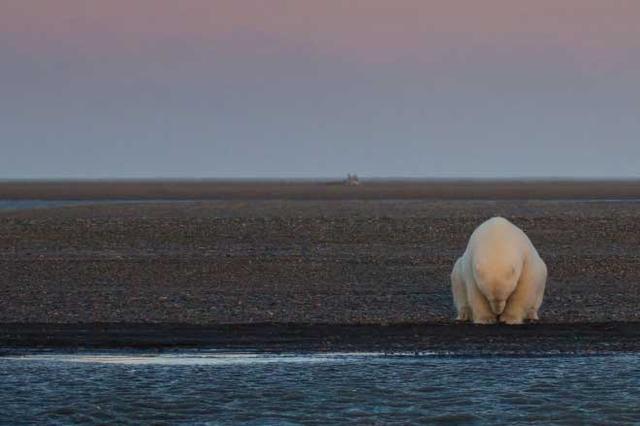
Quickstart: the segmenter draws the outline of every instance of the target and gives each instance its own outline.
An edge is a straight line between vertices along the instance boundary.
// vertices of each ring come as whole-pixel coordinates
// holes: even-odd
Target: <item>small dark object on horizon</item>
[[[358,176],[355,174],[348,174],[346,179],[345,184],[349,186],[356,186],[360,185],[360,182]]]

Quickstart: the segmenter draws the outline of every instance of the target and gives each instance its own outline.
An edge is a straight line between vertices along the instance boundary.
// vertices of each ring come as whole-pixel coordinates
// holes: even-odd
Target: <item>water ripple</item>
[[[0,358],[0,418],[17,423],[85,424],[89,423],[230,424],[342,424],[348,422],[375,424],[436,423],[449,424],[597,424],[626,424],[640,421],[640,354],[596,357],[557,357],[535,358],[399,356],[385,356],[381,354],[324,354],[320,355],[186,352],[165,354],[123,353],[77,354],[35,354]]]

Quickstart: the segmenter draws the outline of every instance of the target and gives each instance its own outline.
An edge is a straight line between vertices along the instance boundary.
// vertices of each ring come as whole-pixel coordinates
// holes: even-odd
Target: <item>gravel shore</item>
[[[453,312],[448,276],[455,260],[463,252],[468,236],[479,223],[494,215],[504,216],[523,229],[531,238],[549,267],[549,280],[538,329],[542,332],[546,325],[568,323],[640,322],[640,203],[633,201],[595,201],[539,200],[535,201],[377,200],[222,200],[167,203],[86,205],[18,211],[0,211],[0,323],[90,324],[99,323],[220,325],[225,324],[260,324],[385,325],[402,323],[452,325]]]
[[[463,252],[468,235],[483,219],[502,214],[526,231],[549,266],[549,282],[541,314],[542,322],[640,321],[640,204],[635,202],[481,201],[396,201],[240,201],[82,206],[0,213],[0,322],[76,323],[81,322],[178,322],[195,324],[272,322],[345,323],[447,322],[453,315],[448,276],[455,259]]]

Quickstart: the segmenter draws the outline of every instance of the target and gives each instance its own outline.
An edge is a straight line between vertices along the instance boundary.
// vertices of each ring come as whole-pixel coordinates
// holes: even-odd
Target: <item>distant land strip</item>
[[[445,200],[470,199],[640,199],[640,179],[628,180],[574,180],[568,179],[506,180],[498,179],[484,180],[462,179],[402,180],[364,179],[356,186],[337,180],[234,180],[100,180],[90,181],[62,180],[40,181],[31,180],[19,181],[0,181],[0,199],[22,200],[26,199],[57,200],[190,200],[278,199],[301,200],[386,199],[441,199]]]

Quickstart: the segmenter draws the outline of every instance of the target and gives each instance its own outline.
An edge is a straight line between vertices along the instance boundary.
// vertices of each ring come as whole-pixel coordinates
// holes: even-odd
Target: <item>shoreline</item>
[[[123,323],[101,324],[40,324],[8,323],[0,324],[0,355],[18,350],[103,350],[110,349],[133,350],[206,349],[236,351],[246,350],[271,353],[338,352],[428,353],[456,355],[526,355],[565,354],[586,355],[640,352],[640,322],[611,322],[604,323],[544,324],[481,326],[469,324],[436,323],[372,325],[342,324],[279,324],[275,323],[211,325],[177,324],[129,324]]]

